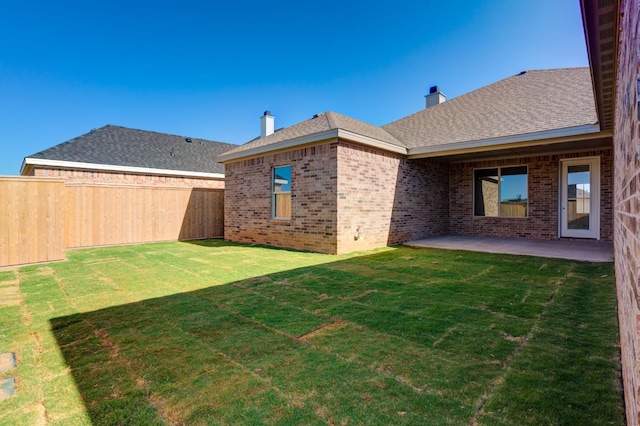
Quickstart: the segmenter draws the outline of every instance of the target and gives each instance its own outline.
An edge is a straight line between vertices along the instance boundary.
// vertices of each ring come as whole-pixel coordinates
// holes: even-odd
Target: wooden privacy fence
[[[0,177],[0,266],[24,264],[64,259],[65,249],[70,248],[217,237],[222,236],[224,222],[223,213],[224,191],[220,189],[134,186],[72,183],[57,179],[26,177]]]
[[[64,180],[25,178],[0,178],[0,266],[21,264],[64,259],[65,242],[64,193],[65,187]]]

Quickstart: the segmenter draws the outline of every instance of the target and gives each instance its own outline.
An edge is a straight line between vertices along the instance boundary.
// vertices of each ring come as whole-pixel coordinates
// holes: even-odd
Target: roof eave
[[[271,152],[291,149],[305,145],[332,139],[340,138],[368,146],[373,148],[380,149],[400,154],[407,155],[407,149],[403,147],[390,143],[342,129],[331,129],[326,131],[316,133],[271,144],[248,149],[241,151],[223,154],[217,157],[217,162],[224,163],[250,157],[260,156]]]
[[[615,88],[619,31],[619,20],[620,0],[614,0],[608,3],[596,0],[580,0],[582,13],[583,25],[589,63],[592,76],[592,81],[596,106],[599,120],[604,130],[613,128],[615,98]]]
[[[120,172],[142,174],[150,174],[185,177],[192,177],[212,179],[224,179],[224,173],[212,173],[164,169],[151,168],[127,166],[121,166],[104,164],[66,161],[32,158],[26,157],[23,162],[21,173],[32,170],[34,166],[43,166],[57,168],[66,168],[88,170],[99,170],[113,172]]]
[[[568,141],[573,140],[604,136],[610,136],[611,132],[601,132],[599,124],[596,123],[565,128],[517,135],[458,142],[449,144],[411,148],[408,153],[408,158],[417,158],[434,157],[448,155],[455,153],[470,153],[476,151],[485,151],[488,149],[498,149],[514,145],[523,146],[544,145],[558,142],[564,140]]]
[[[20,169],[20,175],[24,176],[28,176],[31,173],[32,167],[31,165],[27,164],[26,159],[27,158],[24,158]]]
[[[371,147],[388,151],[393,152],[399,154],[407,155],[408,149],[405,147],[397,145],[370,137],[362,135],[346,130],[339,129],[338,135],[340,138],[349,140],[358,143]]]

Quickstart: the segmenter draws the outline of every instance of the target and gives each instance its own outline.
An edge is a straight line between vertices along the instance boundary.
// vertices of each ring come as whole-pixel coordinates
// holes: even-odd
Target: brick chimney
[[[260,137],[263,138],[270,135],[274,133],[274,121],[275,117],[272,116],[270,111],[265,111],[263,116],[260,118],[261,124],[261,133]]]
[[[439,104],[445,102],[446,98],[444,94],[440,92],[439,86],[432,86],[429,90],[429,94],[425,95],[426,103],[426,109]]]

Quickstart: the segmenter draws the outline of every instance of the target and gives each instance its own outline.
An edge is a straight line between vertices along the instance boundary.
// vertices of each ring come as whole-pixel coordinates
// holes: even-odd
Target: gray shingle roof
[[[531,71],[507,78],[383,126],[386,130],[411,148],[426,146],[444,145],[452,143],[526,134],[590,124],[598,123],[589,67]]]
[[[232,144],[192,138],[190,143],[186,141],[186,137],[111,125],[107,125],[60,144],[27,157],[28,158],[99,164],[114,166],[122,166],[148,168],[207,173],[224,173],[224,166],[214,160],[217,156],[237,146]]]
[[[339,129],[349,131],[356,134],[372,138],[398,146],[407,147],[383,128],[330,111],[328,111],[301,122],[289,127],[281,129],[270,135],[263,138],[254,139],[224,154],[231,154],[249,150],[255,148],[266,146],[289,140],[324,132],[330,130]]]
[[[331,111],[281,130],[267,137],[253,140],[224,154],[239,154],[243,152],[309,136],[333,129],[342,129],[408,149],[515,136],[595,124],[598,122],[589,67],[529,71],[505,79],[380,127],[369,124]]]

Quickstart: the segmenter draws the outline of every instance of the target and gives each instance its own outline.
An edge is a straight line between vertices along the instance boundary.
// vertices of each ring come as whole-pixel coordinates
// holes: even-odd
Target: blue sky
[[[289,126],[329,109],[380,126],[422,109],[429,86],[437,84],[449,99],[527,69],[587,66],[587,58],[578,0],[397,1],[393,2],[326,0],[320,2],[298,1],[123,1],[93,2],[36,0],[32,2],[4,2],[0,20],[0,174],[18,174],[24,157],[108,124],[241,144],[259,135],[259,118],[266,109],[276,117],[276,128]]]

